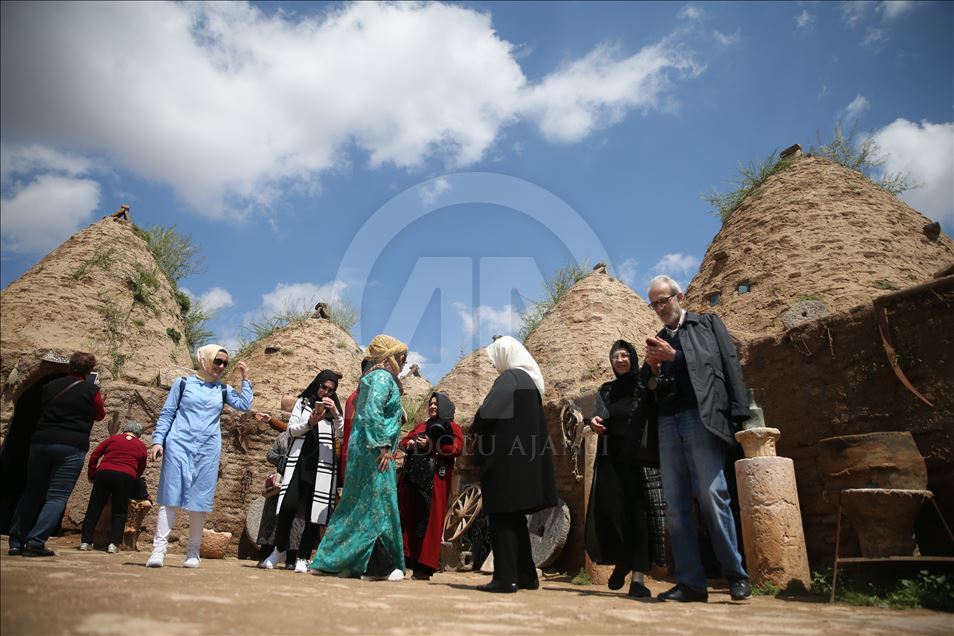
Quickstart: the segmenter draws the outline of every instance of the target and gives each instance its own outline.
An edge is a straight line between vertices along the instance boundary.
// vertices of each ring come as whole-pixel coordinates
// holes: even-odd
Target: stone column
[[[585,427],[583,445],[585,450],[584,457],[584,514],[582,518],[586,519],[591,489],[594,476],[594,466],[598,445],[599,436],[588,427]],[[613,570],[613,566],[594,564],[585,551],[585,535],[584,538],[584,555],[585,561],[584,566],[593,584],[606,585]]]
[[[808,589],[810,585],[810,573],[797,492],[794,465],[792,459],[775,456],[775,441],[781,433],[777,429],[762,427],[737,432],[736,438],[744,447],[746,458],[735,463],[747,571],[754,584],[772,584],[783,589],[794,581],[799,581]]]

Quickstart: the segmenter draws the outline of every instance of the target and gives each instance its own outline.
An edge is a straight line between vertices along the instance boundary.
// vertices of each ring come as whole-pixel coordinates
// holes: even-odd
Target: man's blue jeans
[[[737,538],[724,469],[726,458],[725,443],[705,428],[697,409],[692,409],[669,416],[659,416],[660,469],[667,510],[666,518],[675,562],[675,577],[677,582],[703,593],[707,588],[692,505],[693,499],[697,501],[724,576],[731,578],[747,577],[737,545]]]
[[[86,453],[77,447],[61,444],[31,444],[27,470],[26,487],[19,501],[11,523],[9,542],[10,548],[38,548],[44,546],[63,514],[69,497],[82,470]]]

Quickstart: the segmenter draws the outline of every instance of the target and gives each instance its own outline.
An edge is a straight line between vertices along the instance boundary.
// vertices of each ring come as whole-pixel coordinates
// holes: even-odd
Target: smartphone
[[[100,384],[99,377],[99,372],[91,372],[86,376],[86,380],[91,383],[98,386]]]

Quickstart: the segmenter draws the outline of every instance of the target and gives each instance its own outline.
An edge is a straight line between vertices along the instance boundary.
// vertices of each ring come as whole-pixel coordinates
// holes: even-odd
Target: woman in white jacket
[[[303,574],[317,541],[320,527],[326,526],[334,509],[337,486],[337,465],[335,459],[335,440],[343,436],[344,424],[341,406],[336,393],[341,374],[327,369],[320,372],[306,389],[300,394],[290,417],[288,427],[291,443],[283,474],[277,507],[278,512],[274,551],[266,560],[266,567],[275,565],[284,560],[289,541],[291,526],[296,514],[301,513],[306,520],[297,555],[295,571]]]

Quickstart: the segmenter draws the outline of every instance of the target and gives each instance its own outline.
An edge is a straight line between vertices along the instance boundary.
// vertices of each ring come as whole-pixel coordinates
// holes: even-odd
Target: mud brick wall
[[[873,305],[867,305],[797,327],[782,336],[754,340],[745,347],[743,365],[748,386],[758,389],[758,399],[764,409],[767,425],[782,430],[777,454],[794,459],[809,558],[814,568],[830,567],[834,551],[837,509],[834,498],[825,499],[823,477],[817,465],[817,441],[825,437],[886,431],[910,431],[927,463],[929,486],[949,524],[954,520],[954,276],[936,281],[930,289],[915,289],[885,299],[891,336],[900,365],[914,386],[934,404],[930,408],[903,386],[890,367],[882,342]],[[922,510],[916,530],[922,554],[954,554],[934,511],[930,505]],[[853,530],[843,524],[842,540],[852,550],[856,542]]]

